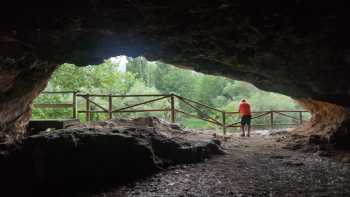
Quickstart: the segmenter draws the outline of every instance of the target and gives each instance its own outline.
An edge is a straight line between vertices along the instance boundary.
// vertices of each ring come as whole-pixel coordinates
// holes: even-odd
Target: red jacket
[[[251,111],[249,103],[245,102],[241,102],[239,106],[239,111],[241,118],[242,116],[251,115]]]

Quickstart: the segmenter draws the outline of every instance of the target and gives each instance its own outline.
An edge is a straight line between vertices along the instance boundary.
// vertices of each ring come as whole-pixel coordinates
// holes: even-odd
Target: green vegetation
[[[202,103],[216,108],[228,111],[237,111],[239,101],[244,98],[248,100],[251,104],[253,111],[281,110],[296,110],[303,109],[290,98],[282,95],[263,91],[248,83],[228,79],[222,77],[206,75],[189,70],[182,69],[166,64],[159,62],[150,62],[143,58],[127,58],[126,70],[122,68],[120,62],[112,59],[106,60],[103,64],[92,66],[80,67],[70,64],[64,64],[55,72],[45,91],[57,91],[78,90],[84,93],[123,94],[166,94],[173,93]],[[50,118],[69,118],[71,115],[71,109],[33,109],[33,118],[39,119]],[[213,124],[207,122],[177,114],[177,121],[190,128],[216,128]],[[35,103],[67,103],[71,101],[71,95],[42,95],[35,100]],[[140,116],[147,116],[151,115],[166,119],[169,119],[169,112],[145,112],[143,113],[132,113],[114,114],[114,117],[122,117],[126,118]],[[145,100],[150,98],[132,97],[122,99],[120,98],[115,98],[113,108],[125,107]],[[143,106],[135,107],[134,109],[154,109],[169,108],[169,103],[166,99]],[[182,102],[176,102],[177,108],[195,115],[204,115],[201,113]],[[221,120],[221,114],[211,110],[203,109],[204,114]],[[103,106],[107,106],[107,98],[96,98],[93,100]],[[93,114],[93,120],[105,119],[108,115],[100,113]],[[227,119],[228,124],[239,120],[237,116],[233,116]],[[289,118],[276,117],[277,121],[291,122]],[[85,106],[83,100],[78,100],[79,109],[84,109]],[[254,120],[257,123],[262,123],[269,120],[261,119]],[[84,119],[84,114],[79,114],[82,119]]]

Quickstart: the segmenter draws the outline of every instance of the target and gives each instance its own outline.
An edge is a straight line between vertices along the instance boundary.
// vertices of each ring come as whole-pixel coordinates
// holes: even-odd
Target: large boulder
[[[208,138],[205,140],[190,140],[180,137],[172,138],[162,134],[156,127],[88,128],[81,128],[63,129],[50,132],[43,132],[23,139],[21,144],[14,145],[1,149],[8,151],[2,153],[0,159],[0,168],[2,171],[2,187],[6,188],[9,192],[25,191],[26,195],[47,192],[52,193],[70,190],[77,191],[91,187],[93,188],[110,183],[115,184],[125,183],[136,178],[142,177],[158,171],[170,165],[199,162],[216,154],[223,154],[223,152],[215,140]],[[17,190],[10,186],[17,187],[23,188],[23,190]]]

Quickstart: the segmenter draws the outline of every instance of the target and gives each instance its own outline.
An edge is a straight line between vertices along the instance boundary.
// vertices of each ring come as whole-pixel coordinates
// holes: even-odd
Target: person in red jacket
[[[241,129],[242,133],[241,136],[244,137],[245,135],[245,125],[249,126],[248,127],[248,131],[246,136],[248,137],[250,136],[251,120],[251,111],[250,104],[244,99],[242,99],[239,106],[239,112],[241,119]]]

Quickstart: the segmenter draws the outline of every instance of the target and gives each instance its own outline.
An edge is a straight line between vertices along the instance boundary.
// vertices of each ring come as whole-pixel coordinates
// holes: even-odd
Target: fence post
[[[226,112],[224,112],[226,111],[222,112],[222,124],[223,134],[226,135]]]
[[[113,109],[112,104],[112,95],[110,94],[108,98],[108,118],[111,119],[112,119],[112,112],[113,111],[112,107]]]
[[[270,124],[272,130],[274,127],[274,120],[273,111],[270,111]]]
[[[86,97],[86,121],[90,121],[91,119],[90,114],[91,116],[90,109],[89,94],[86,94],[85,99]]]
[[[73,112],[72,113],[73,119],[77,119],[77,91],[74,91],[73,94],[73,102],[72,100],[73,108],[72,107]]]
[[[300,111],[299,113],[299,117],[300,125],[303,124],[303,117],[302,113],[304,112]]]
[[[174,123],[175,123],[175,106],[174,99],[174,95],[175,94],[171,93],[171,122]]]

